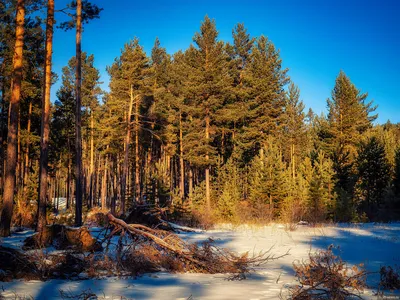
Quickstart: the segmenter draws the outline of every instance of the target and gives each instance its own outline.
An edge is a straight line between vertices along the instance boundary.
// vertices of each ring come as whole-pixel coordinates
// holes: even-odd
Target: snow
[[[147,274],[135,279],[114,277],[97,280],[92,279],[71,281],[61,280],[50,280],[45,282],[35,281],[17,281],[0,283],[0,291],[1,295],[8,298],[15,299],[15,295],[40,299],[60,299],[60,290],[76,296],[84,291],[94,293],[101,299],[171,299],[228,299],[278,299],[281,293],[284,299],[287,294],[287,287],[296,283],[292,266],[293,261],[307,259],[309,251],[313,252],[319,249],[325,249],[332,244],[340,247],[338,254],[350,265],[364,263],[368,271],[378,272],[381,265],[400,266],[400,223],[384,224],[341,224],[321,227],[299,226],[295,232],[285,231],[285,227],[278,224],[263,227],[249,226],[244,225],[235,227],[225,224],[214,230],[205,231],[187,232],[179,234],[184,239],[191,242],[199,242],[212,238],[221,247],[242,253],[247,251],[251,254],[272,248],[270,252],[276,256],[284,254],[289,250],[289,255],[270,262],[266,265],[258,268],[246,280],[238,281],[228,281],[226,275],[220,274],[213,275],[205,274],[173,274],[161,272],[153,274]],[[371,274],[368,280],[371,289],[365,291],[362,297],[366,299],[374,299],[380,274]],[[11,237],[3,239],[2,244],[16,248],[21,244],[21,239],[32,233],[28,232],[16,233]],[[395,299],[400,297],[400,293],[394,294],[385,292]],[[85,278],[84,273],[80,278]]]

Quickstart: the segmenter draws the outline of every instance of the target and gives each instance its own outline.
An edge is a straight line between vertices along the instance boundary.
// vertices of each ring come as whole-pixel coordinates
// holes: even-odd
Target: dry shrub
[[[85,218],[85,224],[90,227],[95,227],[93,226],[101,227],[105,226],[107,223],[107,219],[105,216],[105,214],[109,211],[107,210],[101,209],[101,207],[95,207],[91,209],[90,209],[86,215]]]
[[[398,267],[394,269],[390,266],[382,266],[380,270],[380,286],[386,289],[392,290],[396,290],[400,289],[400,274],[399,269]]]
[[[35,218],[37,207],[36,203],[32,203],[28,201],[22,197],[22,193],[18,193],[17,198],[16,204],[14,210],[12,221],[13,226],[20,227],[25,227],[32,228],[35,223]]]
[[[350,297],[358,297],[366,286],[366,272],[362,264],[357,266],[349,267],[340,257],[333,254],[334,247],[332,245],[326,250],[319,251],[314,254],[310,253],[308,261],[296,262],[293,264],[296,275],[300,285],[290,289],[291,298],[296,300],[305,299],[337,299],[335,300],[347,299]]]
[[[87,258],[87,267],[86,271],[88,275],[88,277],[93,278],[106,275],[110,276],[115,275],[113,276],[118,275],[118,270],[116,261],[109,256],[101,253],[102,254],[90,254]]]
[[[237,210],[237,214],[239,217],[239,223],[244,224],[242,223],[251,224],[264,225],[268,224],[272,221],[273,217],[273,210],[271,210],[269,204],[259,203],[251,203],[248,201],[242,201],[238,203]]]
[[[206,230],[209,229],[213,228],[216,223],[216,219],[214,215],[210,212],[208,212],[205,210],[192,209],[191,213],[191,217],[188,226],[191,227],[201,228]]]

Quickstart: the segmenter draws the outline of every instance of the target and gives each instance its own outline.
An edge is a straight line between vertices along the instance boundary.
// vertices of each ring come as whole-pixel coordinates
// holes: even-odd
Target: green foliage
[[[242,190],[241,174],[241,170],[239,170],[237,162],[230,158],[225,164],[219,166],[216,171],[216,175],[214,187],[216,196],[217,205],[216,209],[219,216],[222,220],[226,220],[231,221],[237,218],[238,209],[238,205],[242,198],[243,191]]]
[[[357,186],[357,195],[360,201],[360,205],[367,214],[370,219],[373,219],[376,215],[377,209],[379,209],[383,203],[385,191],[388,186],[390,178],[390,169],[388,161],[385,154],[384,146],[374,137],[372,137],[366,142],[362,142],[359,147],[357,162],[358,177]]]
[[[281,204],[288,193],[286,182],[288,174],[286,171],[286,167],[282,160],[282,156],[280,151],[272,138],[269,138],[265,144],[260,150],[260,154],[253,160],[249,172],[249,201],[252,203],[253,207],[260,207],[264,206],[269,208],[270,216],[268,217],[278,216],[279,214]]]

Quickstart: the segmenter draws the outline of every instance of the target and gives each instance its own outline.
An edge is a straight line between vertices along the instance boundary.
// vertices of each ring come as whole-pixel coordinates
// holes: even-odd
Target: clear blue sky
[[[384,123],[389,119],[393,122],[400,122],[400,48],[400,0],[302,0],[270,1],[232,0],[228,1],[208,0],[182,0],[178,1],[156,0],[139,1],[131,0],[91,0],[104,9],[100,18],[85,26],[82,46],[84,51],[95,55],[95,64],[101,71],[104,90],[108,90],[108,78],[105,67],[112,64],[114,58],[120,55],[120,51],[124,44],[136,36],[149,54],[157,36],[170,54],[189,46],[205,15],[215,19],[220,40],[231,41],[232,28],[238,23],[244,23],[252,36],[267,35],[280,50],[284,67],[289,68],[289,75],[301,91],[301,97],[307,108],[311,107],[317,113],[326,112],[326,99],[330,96],[337,75],[341,69],[349,76],[354,84],[363,92],[369,92],[369,99],[378,105],[379,123]],[[61,76],[61,69],[74,54],[74,31],[64,32],[58,29],[54,36],[53,70]],[[61,83],[60,79],[52,88],[52,102]],[[58,0],[55,9],[62,8],[68,0]],[[61,16],[55,16],[60,20]]]

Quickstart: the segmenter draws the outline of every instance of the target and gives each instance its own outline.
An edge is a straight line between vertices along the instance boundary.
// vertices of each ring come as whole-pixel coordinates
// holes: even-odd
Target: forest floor
[[[335,253],[350,265],[363,263],[369,272],[376,272],[369,275],[367,281],[369,288],[360,296],[364,299],[376,299],[380,276],[379,272],[380,266],[400,266],[400,223],[384,224],[347,224],[325,225],[317,227],[305,226],[298,226],[295,231],[287,231],[284,226],[279,224],[260,227],[243,225],[236,227],[229,225],[220,225],[218,229],[178,234],[183,239],[192,242],[199,242],[212,238],[218,246],[242,253],[247,251],[251,254],[272,248],[270,252],[276,256],[282,255],[289,251],[289,255],[269,262],[265,265],[254,270],[244,281],[229,281],[226,274],[174,274],[163,272],[148,274],[134,278],[125,278],[109,277],[101,279],[92,279],[33,281],[16,280],[9,282],[0,282],[0,298],[13,299],[193,299],[272,299],[287,298],[289,287],[297,283],[292,265],[294,261],[307,260],[308,254],[320,249],[325,249],[332,244],[340,247]],[[20,249],[25,238],[34,232],[28,230],[16,233],[0,241],[0,245]],[[387,297],[382,299],[400,299],[400,292],[383,291]]]

